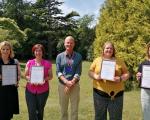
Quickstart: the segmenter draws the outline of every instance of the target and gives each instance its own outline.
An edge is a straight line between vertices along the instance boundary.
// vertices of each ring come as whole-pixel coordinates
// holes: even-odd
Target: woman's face
[[[43,52],[41,48],[37,48],[36,50],[35,48],[34,54],[36,58],[42,58],[43,54]]]
[[[8,59],[11,53],[11,50],[9,46],[6,45],[1,48],[1,53],[2,57],[7,57]]]
[[[104,48],[103,55],[103,57],[107,58],[111,58],[113,54],[114,50],[113,52],[113,46],[110,44],[106,44]]]

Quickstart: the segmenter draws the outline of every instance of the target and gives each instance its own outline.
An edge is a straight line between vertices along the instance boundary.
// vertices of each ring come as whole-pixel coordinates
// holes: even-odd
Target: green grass
[[[88,77],[88,73],[89,67],[91,63],[87,62],[83,62],[83,66],[81,79],[80,84],[81,89],[80,92],[80,96],[79,115],[79,120],[94,120],[93,102],[92,91],[92,80]],[[60,118],[60,109],[59,105],[58,92],[57,87],[58,81],[56,77],[55,70],[56,72],[55,64],[53,64],[53,73],[54,77],[52,81],[50,81],[50,92],[47,103],[45,108],[44,119],[45,120],[59,120]],[[123,119],[124,120],[142,120],[141,115],[140,96],[140,91],[132,91],[130,92],[125,92],[124,99]],[[19,92],[20,110],[20,114],[14,116],[13,120],[28,120],[28,116],[27,109],[26,105],[24,91],[25,93],[25,85],[26,83],[24,79],[21,79],[20,82]],[[24,65],[26,65],[22,63],[21,66],[22,69],[20,70],[24,70]]]

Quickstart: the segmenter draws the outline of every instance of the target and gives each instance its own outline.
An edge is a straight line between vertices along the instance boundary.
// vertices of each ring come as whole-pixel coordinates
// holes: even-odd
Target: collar
[[[74,51],[70,54],[65,51],[64,53],[66,57],[71,58],[74,56]]]

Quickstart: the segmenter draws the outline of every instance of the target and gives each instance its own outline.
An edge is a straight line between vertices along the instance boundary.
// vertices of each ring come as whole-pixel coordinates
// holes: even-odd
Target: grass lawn
[[[89,78],[87,74],[89,69],[90,63],[88,62],[83,62],[83,67],[81,79],[80,84],[81,89],[80,92],[80,96],[79,115],[79,120],[94,120],[93,102],[92,93],[92,80],[90,79]],[[140,120],[142,119],[141,115],[140,96],[140,91],[136,90],[138,91],[125,92],[124,99],[123,119],[124,120]],[[45,120],[59,120],[60,118],[59,103],[57,87],[58,81],[56,77],[55,70],[56,72],[55,64],[53,64],[53,73],[54,77],[52,81],[50,83],[51,89],[50,87],[50,92],[47,103],[45,108],[44,119]],[[26,105],[24,91],[25,93],[25,85],[26,83],[24,79],[21,79],[20,83],[19,92],[20,110],[20,114],[14,116],[13,120],[28,120],[28,116],[27,109]],[[21,66],[23,72],[24,69],[24,64],[22,62]]]

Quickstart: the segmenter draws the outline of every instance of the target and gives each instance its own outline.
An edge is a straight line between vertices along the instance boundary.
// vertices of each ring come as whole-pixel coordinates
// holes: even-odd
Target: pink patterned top
[[[45,92],[49,90],[49,82],[48,81],[44,81],[46,82],[42,85],[37,85],[31,84],[29,81],[26,86],[26,87],[28,90],[29,91],[34,94],[39,94]],[[52,63],[46,60],[42,59],[41,64],[43,67],[44,65],[44,77],[45,79],[48,75],[49,68],[50,69],[52,69]],[[29,60],[26,65],[27,68],[28,66],[28,73],[26,73],[30,76],[31,67],[33,66],[37,66],[36,65],[35,59],[31,59],[33,60]]]

